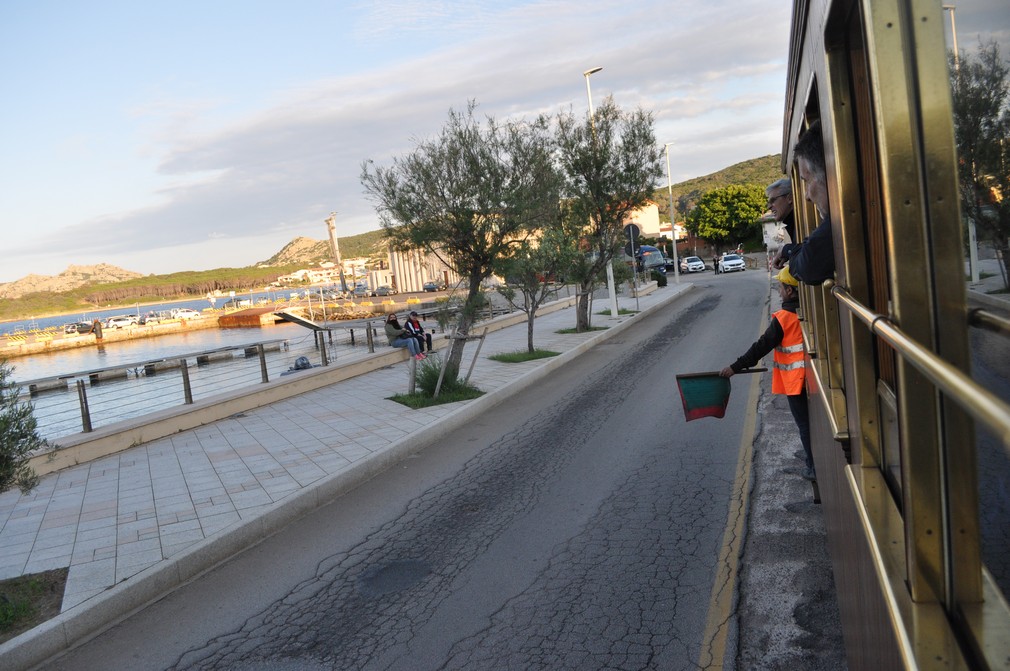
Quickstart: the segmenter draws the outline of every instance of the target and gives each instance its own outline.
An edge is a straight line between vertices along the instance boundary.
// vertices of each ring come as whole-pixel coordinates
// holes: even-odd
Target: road
[[[665,312],[653,315],[435,445],[430,446],[218,568],[137,613],[46,667],[50,669],[299,669],[689,669],[722,659],[724,624],[731,583],[717,567],[726,565],[725,541],[740,523],[738,466],[751,443],[742,440],[753,401],[754,379],[737,376],[727,418],[684,423],[674,377],[676,373],[720,369],[758,336],[768,297],[767,274],[749,272],[699,280],[700,288]]]
[[[980,427],[976,437],[979,465],[979,495],[983,561],[1005,595],[1010,595],[1010,488],[1010,456],[1000,441],[992,432]],[[1006,403],[1010,403],[1010,339],[984,329],[974,328],[971,332],[972,370],[974,380]],[[987,307],[972,303],[971,307]],[[998,314],[1004,314],[988,308]]]

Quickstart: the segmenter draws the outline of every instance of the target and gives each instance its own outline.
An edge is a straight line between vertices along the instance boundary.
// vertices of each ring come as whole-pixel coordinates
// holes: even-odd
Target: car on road
[[[359,285],[354,288],[353,293],[353,297],[368,297],[372,295],[372,293],[367,286],[363,286]]]
[[[434,282],[425,282],[423,285],[423,290],[426,292],[436,292],[440,290],[440,288],[438,284]]]
[[[375,296],[391,296],[397,293],[396,289],[395,289],[390,286],[386,285],[382,285],[377,288],[374,293]]]
[[[172,311],[172,317],[175,319],[197,319],[202,318],[202,314],[195,310],[187,308],[179,308]]]
[[[685,273],[703,272],[706,268],[704,262],[698,256],[687,256],[680,260],[680,272]]]
[[[138,324],[138,317],[131,315],[119,315],[117,316],[113,316],[108,318],[105,325],[106,328],[124,328]]]
[[[671,258],[667,256],[664,256],[665,268],[666,272],[671,272],[675,270],[678,264]]]
[[[745,262],[742,256],[735,254],[726,254],[719,260],[719,272],[724,273],[745,270]]]

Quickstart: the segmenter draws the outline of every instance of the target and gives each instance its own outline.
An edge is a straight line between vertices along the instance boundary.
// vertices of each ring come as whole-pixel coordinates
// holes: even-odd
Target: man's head
[[[409,314],[409,319],[414,320],[418,319],[418,313],[415,311],[411,311]]]
[[[783,301],[794,300],[798,297],[798,281],[789,271],[788,264],[775,276],[779,283],[779,289],[780,297]]]
[[[793,211],[793,205],[791,185],[791,179],[785,178],[776,181],[766,188],[767,206],[771,211],[777,221],[782,221]]]
[[[816,121],[801,134],[794,148],[794,158],[800,176],[804,183],[806,199],[813,203],[822,217],[827,215],[829,210],[826,180],[826,171],[821,132],[820,122]]]

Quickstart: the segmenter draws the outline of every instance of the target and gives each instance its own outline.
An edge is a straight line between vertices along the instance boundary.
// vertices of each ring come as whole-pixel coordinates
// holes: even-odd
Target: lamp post
[[[668,177],[668,185],[669,205],[671,224],[671,233],[673,240],[673,256],[675,268],[675,283],[680,284],[679,263],[677,244],[677,237],[675,225],[675,218],[674,203],[672,195],[672,175],[670,165],[670,155],[669,148],[674,142],[667,142],[665,148]]]
[[[976,228],[974,219],[968,217],[969,253],[969,265],[971,282],[976,285],[980,280],[979,274],[976,233]],[[959,57],[957,41],[955,15],[956,5],[944,4],[941,9],[949,12],[951,25],[955,73],[959,77]]]
[[[335,229],[336,212],[331,212],[330,216],[324,221],[327,225],[331,252],[338,267],[341,285],[340,289],[341,293],[347,290],[339,248],[338,240]]]
[[[611,318],[615,319],[619,316],[619,312],[616,291],[613,268],[613,262],[612,257],[608,261],[606,270],[610,307]],[[595,121],[590,84],[590,79],[591,75],[602,70],[602,66],[597,66],[589,69],[583,72],[586,83],[589,114],[594,146],[594,150],[596,141]]]

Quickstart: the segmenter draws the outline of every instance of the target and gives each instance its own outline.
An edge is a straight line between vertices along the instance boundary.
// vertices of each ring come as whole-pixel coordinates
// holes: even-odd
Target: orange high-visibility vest
[[[796,314],[787,310],[780,310],[772,315],[779,321],[783,331],[783,338],[780,344],[774,350],[774,357],[772,381],[772,390],[773,394],[797,395],[803,392],[805,371],[805,355],[801,330],[799,320]]]

